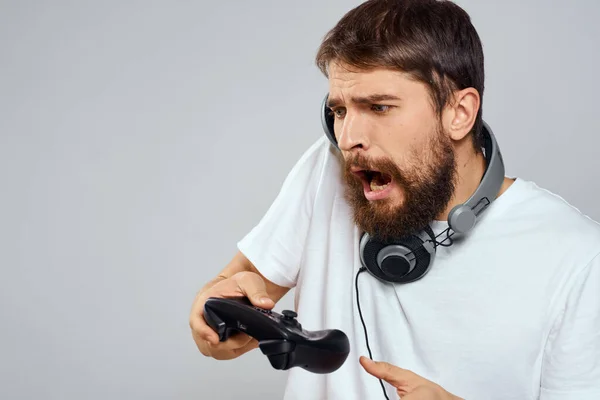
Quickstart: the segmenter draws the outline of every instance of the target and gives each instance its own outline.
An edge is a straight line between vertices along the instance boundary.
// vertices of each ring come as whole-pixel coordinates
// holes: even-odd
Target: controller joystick
[[[295,367],[299,367],[313,373],[324,374],[333,372],[343,365],[349,353],[349,340],[345,333],[337,329],[314,331],[304,330],[297,319],[297,313],[291,310],[284,310],[280,313],[254,306],[247,298],[212,298],[207,299],[204,308],[204,317],[208,324],[219,336],[219,341],[224,341],[238,332],[243,332],[258,340],[260,349],[268,358],[273,368],[280,370],[285,370]]]

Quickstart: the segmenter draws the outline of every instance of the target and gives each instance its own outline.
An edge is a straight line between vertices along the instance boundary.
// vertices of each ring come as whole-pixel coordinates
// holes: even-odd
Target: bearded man
[[[541,399],[545,400],[600,399],[600,227],[560,197],[520,177],[505,177],[499,150],[494,165],[500,177],[487,177],[495,147],[488,147],[493,137],[483,119],[484,63],[482,45],[467,13],[452,2],[431,0],[369,0],[348,12],[323,40],[315,61],[330,83],[323,114],[326,134],[307,150],[292,169],[278,195],[260,222],[238,243],[239,252],[216,278],[200,289],[190,315],[193,338],[202,354],[219,360],[235,358],[258,347],[256,339],[240,333],[222,343],[203,318],[203,305],[208,297],[247,296],[255,306],[269,309],[293,287],[296,309],[305,330],[341,329],[349,336],[350,353],[346,362],[332,374],[315,374],[299,368],[291,368],[284,398],[290,400],[399,398],[408,399]],[[449,236],[454,208],[468,202],[481,186],[494,191],[466,235]],[[393,244],[410,237],[420,240],[419,252],[429,244],[427,272],[402,282],[423,260]],[[367,261],[365,237],[392,250]]]

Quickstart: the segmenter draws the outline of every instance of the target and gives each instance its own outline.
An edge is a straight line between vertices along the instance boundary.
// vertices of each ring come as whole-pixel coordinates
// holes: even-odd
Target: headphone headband
[[[503,159],[495,137],[491,129],[487,123],[483,120],[482,133],[484,141],[484,155],[486,159],[486,168],[479,185],[474,192],[465,203],[455,206],[450,212],[448,218],[448,223],[451,229],[457,234],[461,235],[466,233],[472,229],[475,224],[477,217],[494,201],[498,194],[502,185],[505,174],[505,169]]]

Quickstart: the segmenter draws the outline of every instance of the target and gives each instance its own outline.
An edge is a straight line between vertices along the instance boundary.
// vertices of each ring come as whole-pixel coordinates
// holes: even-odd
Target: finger
[[[364,369],[370,374],[380,379],[382,379],[399,389],[401,388],[408,391],[417,387],[420,383],[419,376],[408,370],[403,369],[386,362],[380,362],[371,360],[363,356],[360,357],[360,362]]]
[[[244,295],[238,290],[238,284],[230,279],[224,279],[214,284],[210,289],[203,291],[197,293],[192,305],[190,313],[193,316],[200,315],[201,317],[204,313],[204,307],[206,300],[210,297],[216,297],[220,298],[229,297],[240,297]]]
[[[217,333],[209,326],[201,315],[195,314],[190,315],[190,327],[194,335],[203,340],[215,345],[219,344],[219,337]]]
[[[403,400],[421,400],[426,399],[428,398],[424,398],[422,393],[419,393],[418,387],[416,390],[411,393],[409,393],[405,391],[398,390],[397,393],[400,399]]]
[[[198,336],[197,334],[193,333],[193,338],[198,348],[203,355],[208,357],[212,357],[219,360],[227,360],[235,358],[257,347],[259,342],[255,339],[243,334],[236,335],[235,339],[233,337],[224,342],[220,342],[216,346]]]
[[[205,356],[210,356],[210,348],[211,344],[207,341],[202,338],[197,334],[194,332],[192,332],[192,336],[195,343],[200,352]]]
[[[222,342],[218,342],[217,344],[211,343],[211,347],[215,349],[222,350],[234,350],[245,346],[253,339],[248,335],[241,332],[237,332],[229,337],[226,341]]]
[[[219,340],[218,335],[205,321],[203,315],[203,308],[205,301],[205,296],[199,293],[196,297],[192,306],[189,317],[189,325],[195,337],[212,343],[217,344]]]
[[[218,360],[228,360],[236,358],[258,347],[258,342],[256,339],[252,339],[244,346],[240,348],[231,350],[220,350],[211,346],[210,351],[210,356]]]
[[[410,392],[398,390],[398,394],[402,400],[426,400],[438,398],[435,393],[430,387],[426,386],[419,386]]]
[[[247,344],[240,348],[234,349],[233,352],[235,353],[236,357],[246,353],[247,352],[259,347],[259,343],[257,339],[251,338],[250,337],[250,341]]]
[[[189,318],[189,323],[192,330],[203,339],[215,345],[219,343],[219,336],[207,323],[204,318],[204,306],[208,297],[239,297],[243,294],[239,291],[237,283],[230,280],[224,280],[214,285],[210,290],[203,292],[197,294],[192,307]]]
[[[267,292],[265,283],[259,275],[251,272],[243,272],[234,275],[233,279],[237,284],[239,289],[255,306],[269,309],[273,307],[274,303]]]
[[[361,356],[359,360],[363,368],[370,374],[377,378],[382,379],[395,386],[396,387],[402,386],[404,382],[403,380],[402,371],[397,367],[385,362],[377,362],[363,356]]]

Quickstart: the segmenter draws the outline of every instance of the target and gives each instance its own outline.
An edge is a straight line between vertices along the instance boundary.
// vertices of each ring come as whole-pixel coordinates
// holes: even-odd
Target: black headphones
[[[365,233],[361,236],[360,245],[360,255],[362,264],[372,275],[386,282],[407,283],[415,281],[423,277],[430,269],[438,245],[447,246],[452,244],[452,235],[464,235],[474,227],[478,217],[495,199],[500,189],[504,179],[505,169],[501,153],[492,131],[485,121],[483,122],[484,154],[487,162],[487,166],[479,186],[467,201],[454,207],[450,212],[448,218],[449,228],[437,236],[447,236],[442,241],[438,241],[429,224],[419,233],[402,238],[398,238],[391,242],[383,243]],[[321,118],[324,131],[326,135],[335,148],[339,150],[334,131],[334,116],[330,114],[327,104],[328,94],[323,101]],[[446,240],[450,240],[450,244],[443,244]]]

